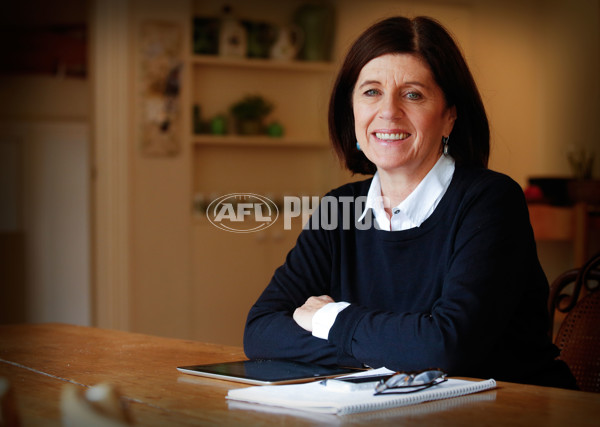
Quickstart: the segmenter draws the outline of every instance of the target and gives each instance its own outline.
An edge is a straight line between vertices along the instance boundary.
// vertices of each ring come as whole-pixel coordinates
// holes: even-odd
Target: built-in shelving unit
[[[205,66],[228,67],[235,67],[245,69],[267,69],[287,71],[314,72],[332,72],[335,68],[334,64],[330,62],[312,61],[308,61],[290,60],[292,61],[254,58],[228,58],[215,55],[192,55],[190,60],[192,64]]]
[[[327,106],[337,66],[334,62],[323,62],[246,58],[234,58],[190,53],[187,58],[189,104],[185,106],[191,117],[195,106],[204,125],[220,114],[228,117],[227,133],[223,135],[190,133],[191,163],[191,190],[193,290],[192,298],[199,307],[192,316],[192,329],[198,339],[238,342],[247,310],[267,284],[275,268],[281,264],[300,232],[301,219],[295,219],[291,229],[285,229],[283,219],[261,232],[245,234],[231,233],[214,227],[204,213],[209,202],[222,195],[242,193],[260,194],[278,203],[286,196],[321,196],[337,184],[339,168],[330,148],[327,127]],[[277,137],[266,135],[246,136],[236,134],[229,112],[230,106],[247,95],[260,95],[275,106],[265,123],[276,121],[283,126],[283,136]],[[260,16],[244,1],[233,1],[233,10],[243,19],[268,20],[278,25],[290,23],[294,12],[301,2],[284,2],[272,5],[264,1]],[[219,0],[195,2],[197,16],[212,17],[221,9]],[[207,328],[206,323],[228,312],[229,323]]]
[[[281,137],[259,136],[223,135],[201,135],[193,135],[193,144],[197,147],[250,147],[275,148],[284,148],[288,147],[303,148],[325,148],[326,142],[322,140],[309,140],[305,138],[297,137]]]
[[[229,115],[228,132],[224,135],[198,133],[191,135],[192,151],[192,199],[197,199],[198,195],[249,190],[256,193],[282,194],[291,191],[306,194],[320,194],[331,187],[329,171],[334,164],[328,141],[326,123],[328,98],[334,75],[335,65],[331,62],[286,61],[269,59],[235,58],[190,54],[191,86],[191,104],[188,108],[191,114],[194,106],[198,106],[203,120],[208,121],[216,115],[228,116],[229,107],[242,97],[253,94],[261,95],[276,107],[267,120],[280,122],[284,129],[284,135],[280,137],[265,135],[246,136],[237,134],[233,131],[233,120]]]

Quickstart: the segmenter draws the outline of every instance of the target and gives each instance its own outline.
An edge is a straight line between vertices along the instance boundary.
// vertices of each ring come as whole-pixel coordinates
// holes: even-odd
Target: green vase
[[[294,16],[294,22],[304,31],[304,43],[299,53],[298,58],[309,61],[327,61],[331,59],[331,53],[333,41],[333,36],[335,32],[335,19],[333,6],[326,2],[312,3],[313,2],[302,5],[298,8]]]

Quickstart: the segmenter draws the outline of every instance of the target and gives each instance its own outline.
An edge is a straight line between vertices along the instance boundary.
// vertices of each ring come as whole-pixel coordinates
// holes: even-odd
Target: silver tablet
[[[362,371],[362,369],[339,367],[322,366],[315,364],[285,360],[249,360],[247,361],[240,361],[190,366],[181,366],[176,368],[182,373],[206,377],[258,385],[270,385],[306,382],[334,377]]]

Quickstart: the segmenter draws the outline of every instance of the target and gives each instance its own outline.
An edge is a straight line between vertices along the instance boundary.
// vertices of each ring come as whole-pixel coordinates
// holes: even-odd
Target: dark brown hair
[[[356,141],[352,103],[352,93],[360,72],[365,65],[374,58],[387,54],[404,53],[415,54],[424,60],[429,66],[436,82],[444,94],[447,107],[455,106],[457,118],[450,136],[449,152],[458,165],[481,167],[487,167],[489,155],[489,126],[482,100],[470,71],[456,43],[446,29],[436,20],[426,17],[418,17],[411,19],[403,17],[393,17],[381,21],[368,28],[355,42],[350,48],[335,82],[329,103],[329,134],[338,157],[352,173],[373,174],[377,167],[360,151],[356,147]]]

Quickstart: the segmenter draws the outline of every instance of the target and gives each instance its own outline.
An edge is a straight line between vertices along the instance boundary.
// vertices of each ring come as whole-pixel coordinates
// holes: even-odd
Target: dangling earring
[[[448,156],[448,148],[449,136],[447,137],[443,136],[442,138],[443,150],[443,154],[444,156]]]
[[[358,151],[362,151],[360,145],[358,141],[356,143],[356,147]]]

